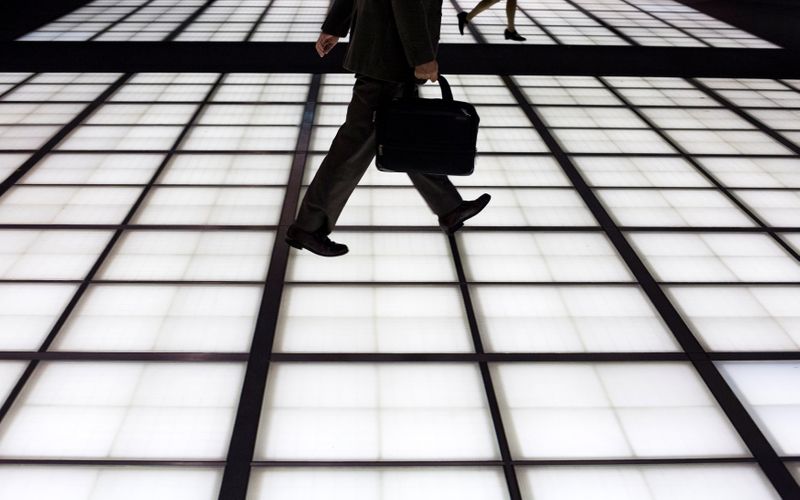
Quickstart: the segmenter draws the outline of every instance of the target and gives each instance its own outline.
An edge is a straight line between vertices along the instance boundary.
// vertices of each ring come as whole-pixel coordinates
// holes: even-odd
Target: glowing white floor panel
[[[796,356],[800,342],[800,161],[794,141],[800,93],[794,81],[609,77],[513,77],[525,101],[519,102],[501,77],[453,75],[454,94],[476,103],[483,119],[475,175],[453,179],[466,199],[490,191],[493,203],[450,242],[406,177],[369,170],[346,209],[333,238],[350,244],[349,255],[328,260],[291,250],[279,288],[266,284],[286,197],[303,193],[343,116],[353,78],[348,75],[141,74],[4,74],[0,77],[0,178],[12,180],[0,196],[0,398],[10,406],[0,421],[0,497],[20,499],[217,499],[254,333],[267,321],[276,325],[250,480],[249,499],[509,499],[502,444],[507,444],[523,499],[775,499],[777,494],[648,294],[657,286],[676,309],[787,467],[798,474],[800,397]],[[619,228],[657,283],[643,284],[605,230],[612,223]],[[280,293],[276,315],[264,319],[261,302]],[[566,165],[573,164],[586,185],[570,181]],[[308,109],[308,95],[319,84],[317,101]],[[97,108],[81,120],[74,120],[88,105]]]

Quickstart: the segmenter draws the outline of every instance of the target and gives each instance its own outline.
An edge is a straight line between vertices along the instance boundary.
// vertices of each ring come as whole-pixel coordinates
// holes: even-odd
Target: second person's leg
[[[507,0],[506,5],[507,22],[507,26],[509,31],[516,31],[515,26],[515,17],[517,6],[517,0]]]
[[[466,20],[471,21],[475,17],[492,6],[499,2],[501,0],[481,0],[467,15]]]
[[[507,24],[507,28],[504,33],[505,40],[524,41],[527,39],[515,31],[515,17],[517,6],[517,0],[507,0],[506,5]]]

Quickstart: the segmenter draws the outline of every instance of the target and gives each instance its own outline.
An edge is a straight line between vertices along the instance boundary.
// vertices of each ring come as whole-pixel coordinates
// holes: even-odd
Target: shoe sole
[[[329,255],[323,254],[316,252],[310,248],[304,246],[298,241],[290,238],[286,238],[285,241],[288,245],[294,248],[301,250],[307,250],[312,253],[319,256],[326,257],[335,257],[345,255],[349,250],[339,254],[333,254]]]
[[[286,237],[285,241],[288,245],[294,248],[302,250],[305,249],[300,242],[297,241]]]
[[[470,219],[476,216],[485,209],[488,204],[491,200],[491,195],[484,205],[475,213],[466,218],[462,221],[455,224],[451,226],[444,226],[440,224],[440,228],[446,233],[450,234],[454,233],[463,227],[465,222]]]

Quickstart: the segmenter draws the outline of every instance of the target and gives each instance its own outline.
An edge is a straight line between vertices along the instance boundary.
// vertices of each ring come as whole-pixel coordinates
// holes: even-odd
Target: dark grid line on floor
[[[47,351],[51,345],[106,260],[123,233],[122,229],[117,229],[96,260],[92,267],[81,282],[67,305],[38,349],[41,352]],[[20,395],[38,365],[38,361],[34,360],[30,362],[0,409],[0,424],[4,420],[16,400]],[[100,106],[103,100],[125,82],[131,75],[127,74],[122,77],[103,94],[99,97],[80,115],[63,130],[65,137],[72,128],[77,127],[81,121],[85,119]],[[123,222],[127,223],[131,220],[149,192],[149,188],[145,187],[129,210]],[[199,106],[192,118],[183,128],[182,132],[176,139],[171,150],[175,150],[183,140],[194,120],[199,117],[203,107]],[[152,186],[167,164],[171,155],[167,154],[151,178],[148,187]],[[206,96],[206,101],[212,96],[222,78],[221,74],[215,84],[211,87]],[[35,161],[27,167],[32,169]],[[5,189],[0,194],[5,194]]]
[[[609,23],[589,10],[577,3],[570,0],[564,0],[569,4],[585,15],[605,28],[630,45],[635,46],[640,45],[635,39],[626,34],[617,27]]]
[[[528,462],[522,461],[517,461],[513,463],[516,464],[523,464]],[[331,465],[341,464],[344,462],[330,462]],[[374,230],[377,228],[371,227],[370,228],[366,228],[363,230]],[[710,356],[713,360],[713,354],[709,353],[709,358]],[[587,463],[593,464],[597,462],[589,461]],[[689,462],[679,461],[681,462],[676,462],[679,463],[687,463]],[[508,229],[506,228],[497,228],[503,230]],[[625,463],[632,463],[629,461],[625,461],[627,462],[622,462]],[[253,464],[257,465],[257,463],[253,461]],[[768,357],[764,359],[773,359]],[[768,356],[772,353],[767,353]],[[377,283],[381,285],[384,283]],[[278,360],[280,358],[279,354],[278,356]],[[664,229],[662,228],[655,228],[658,229]],[[776,357],[780,355],[776,354]],[[287,284],[290,282],[286,282]],[[679,459],[677,460],[681,460],[683,459]],[[537,462],[535,463],[539,463],[541,462]],[[751,459],[750,462],[752,462]],[[373,285],[375,284],[370,284]],[[288,361],[283,361],[286,362]],[[471,463],[473,462],[468,462]]]
[[[786,500],[800,496],[800,487],[777,453],[728,384],[660,286],[612,218],[553,135],[532,104],[528,102],[522,91],[510,77],[504,76],[504,81],[541,137],[581,196],[583,200],[605,231],[607,236],[669,328],[725,414],[748,447],[776,491]],[[484,41],[477,28],[471,32],[479,42]],[[660,132],[648,118],[640,115],[655,131]],[[452,4],[458,9],[457,0],[451,0]],[[624,103],[631,107],[629,101],[623,99]],[[682,148],[675,149],[683,153]],[[609,86],[601,78],[604,85]]]
[[[166,36],[163,41],[168,42],[172,42],[190,25],[212,5],[217,1],[215,0],[207,0],[203,5],[198,8]]]
[[[800,494],[800,488],[767,439],[742,404],[674,306],[669,300],[658,283],[619,229],[574,165],[555,139],[542,119],[527,101],[521,91],[510,78],[506,77],[506,81],[537,130],[552,151],[589,208],[598,220],[617,251],[630,269],[656,309],[667,324],[702,379],[734,427],[748,447],[776,491],[787,500]]]
[[[461,352],[350,352],[346,351],[312,352],[279,351],[270,353],[268,359],[270,363],[469,363],[532,363],[631,362],[686,362],[690,360],[684,352],[672,351],[637,351],[515,352],[492,351],[475,353]],[[77,361],[118,361],[141,362],[147,361],[160,362],[242,362],[248,360],[249,352],[139,351],[79,351],[62,350],[58,351],[0,351],[0,360]],[[710,360],[717,361],[800,360],[800,351],[707,351]],[[476,314],[472,312],[469,321],[477,321]],[[446,284],[441,286],[451,288],[459,284]],[[472,284],[472,288],[481,288],[482,284]],[[462,290],[467,285],[461,285]]]
[[[219,500],[246,500],[251,469],[258,431],[276,329],[287,269],[290,249],[284,239],[287,227],[293,221],[299,200],[302,179],[307,159],[305,150],[312,139],[312,129],[321,82],[321,75],[315,75],[309,88],[306,106],[304,110],[294,158],[280,216],[280,226],[273,247],[248,362],[237,411],[219,496]]]
[[[148,0],[141,4],[120,18],[114,21],[104,28],[98,31],[90,37],[87,41],[95,41],[101,36],[106,33],[113,28],[123,23],[132,16],[138,13],[143,9],[149,6],[158,0]]]
[[[730,201],[761,228],[767,229],[771,227],[763,221],[749,206],[695,159],[695,156],[688,152],[679,142],[675,140],[663,129],[656,124],[650,117],[643,113],[625,96],[615,88],[607,83],[605,78],[599,78],[605,87],[624,103],[626,108],[635,114],[638,118],[646,123],[657,135],[674,149],[680,153],[683,159],[694,167],[697,171],[717,188]],[[774,232],[768,232],[771,238],[796,260],[800,263],[800,254],[786,241]]]

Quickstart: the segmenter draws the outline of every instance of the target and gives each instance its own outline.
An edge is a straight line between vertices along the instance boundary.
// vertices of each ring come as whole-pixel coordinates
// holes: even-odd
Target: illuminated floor
[[[316,40],[330,0],[95,0],[85,6],[20,38],[25,41],[281,41],[299,42]],[[519,0],[515,26],[527,37],[526,44],[673,46],[681,47],[776,48],[773,44],[673,0],[656,0],[645,2],[629,0]],[[488,43],[520,43],[503,39],[503,31],[506,25],[505,9],[502,3],[474,18],[473,26],[485,36]],[[458,35],[456,12],[473,8],[477,1],[445,0],[443,7],[442,43],[474,43],[473,37]]]
[[[0,499],[75,500],[756,500],[790,498],[800,475],[800,80],[451,75],[455,96],[475,104],[481,117],[476,173],[454,181],[466,199],[490,192],[493,202],[455,237],[447,237],[406,177],[370,169],[347,206],[333,238],[351,246],[349,255],[330,260],[289,249],[281,237],[345,114],[354,78],[341,74],[0,73]],[[315,40],[329,0],[98,0],[20,39],[52,41],[304,41]],[[671,0],[520,0],[517,26],[531,44],[708,47],[777,48],[772,44]],[[502,4],[476,19],[470,34],[458,36],[454,13],[473,4],[444,2],[442,43],[505,43]],[[422,95],[438,96],[436,85],[428,85]]]
[[[326,260],[274,244],[277,227],[290,221],[299,197],[343,118],[352,80],[350,75],[89,74],[0,74],[0,170],[8,188],[0,198],[0,393],[6,399],[0,415],[0,497],[19,499],[213,499],[220,491],[224,468],[251,467],[249,499],[514,499],[567,499],[757,499],[778,497],[747,446],[760,443],[800,476],[800,366],[797,355],[800,338],[800,81],[718,79],[452,76],[455,95],[476,104],[482,118],[476,174],[454,180],[466,198],[490,191],[493,203],[454,239],[446,238],[406,177],[370,170],[346,208],[334,238],[350,244],[350,255]],[[743,437],[741,404],[753,419],[756,436]],[[253,462],[236,454],[254,446]]]

